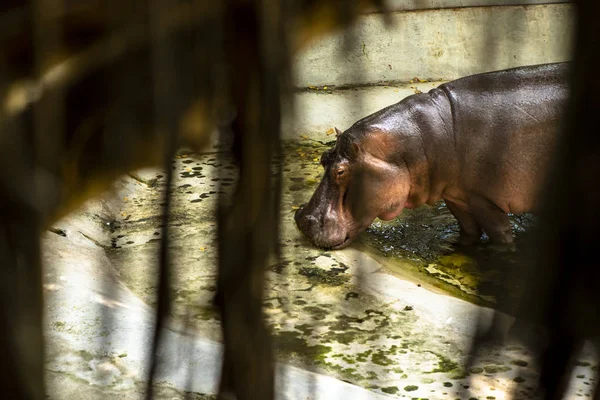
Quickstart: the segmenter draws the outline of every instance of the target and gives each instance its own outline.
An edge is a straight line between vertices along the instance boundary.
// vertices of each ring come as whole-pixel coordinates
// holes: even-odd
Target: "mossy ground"
[[[495,376],[512,373],[511,382],[529,381],[529,377],[518,377],[512,369],[525,368],[527,364],[519,354],[514,364],[485,363],[465,372],[462,367],[464,340],[431,326],[411,304],[389,303],[361,289],[347,263],[340,261],[337,253],[315,249],[298,233],[293,220],[295,209],[309,199],[322,175],[319,159],[325,145],[312,141],[285,144],[284,185],[282,204],[282,260],[273,260],[268,271],[268,283],[264,306],[279,360],[326,373],[355,384],[391,395],[432,398],[445,391],[455,397],[461,397],[468,376]],[[229,160],[213,155],[184,155],[174,160],[176,175],[172,225],[172,243],[174,250],[174,316],[188,322],[206,337],[220,341],[219,313],[211,304],[215,293],[216,257],[214,211],[218,194],[229,192],[236,178],[235,169]],[[480,291],[482,286],[491,285],[490,294],[500,283],[497,270],[480,267],[471,255],[456,251],[452,244],[458,233],[458,226],[443,203],[430,207],[406,211],[398,220],[387,223],[375,222],[353,246],[376,258],[385,269],[420,284],[436,287],[451,295],[477,303],[492,303],[493,299]],[[155,303],[156,283],[153,279],[160,234],[159,218],[163,192],[160,185],[148,185],[126,178],[121,190],[124,203],[114,223],[112,246],[109,254],[126,285],[148,304]],[[530,222],[526,217],[514,217],[517,233]],[[164,174],[157,172],[143,180],[161,183]]]

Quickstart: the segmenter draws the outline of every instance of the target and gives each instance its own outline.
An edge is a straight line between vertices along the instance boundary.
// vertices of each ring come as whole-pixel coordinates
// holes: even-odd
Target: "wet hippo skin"
[[[300,230],[314,245],[324,248],[339,249],[345,247],[377,217],[383,220],[395,219],[405,208],[414,208],[443,199],[460,224],[460,243],[466,245],[478,242],[485,231],[493,244],[506,248],[512,248],[513,238],[507,213],[535,212],[536,203],[552,153],[562,112],[568,95],[567,81],[568,63],[556,63],[515,68],[465,77],[439,86],[426,93],[412,95],[357,122],[343,133],[338,130],[336,145],[322,155],[321,162],[325,170],[322,180],[309,202],[296,212],[295,219]]]

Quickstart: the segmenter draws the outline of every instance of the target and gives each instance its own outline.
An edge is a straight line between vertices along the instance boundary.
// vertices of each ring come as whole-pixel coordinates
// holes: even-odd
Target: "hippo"
[[[568,97],[568,62],[519,67],[467,76],[441,85],[427,92],[411,95],[399,102],[359,120],[343,133],[336,128],[337,139],[333,148],[323,153],[321,159],[324,172],[321,182],[308,203],[295,212],[295,221],[300,231],[317,247],[336,250],[346,247],[377,218],[384,220],[395,219],[405,208],[412,209],[443,200],[460,225],[460,234],[457,245],[474,245],[480,241],[484,231],[490,239],[490,245],[502,249],[515,249],[508,213],[535,212],[558,135],[557,129]]]

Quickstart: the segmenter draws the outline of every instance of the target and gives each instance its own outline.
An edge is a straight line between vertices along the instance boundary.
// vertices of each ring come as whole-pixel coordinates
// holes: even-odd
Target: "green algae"
[[[342,269],[333,268],[328,270],[314,266],[305,266],[298,269],[299,274],[306,277],[309,282],[314,285],[322,285],[334,287],[341,286],[348,282],[351,277],[349,274],[342,272]]]
[[[400,389],[396,386],[391,386],[387,387],[381,388],[381,391],[387,394],[396,394],[399,390]]]
[[[328,325],[329,330],[321,336],[323,339],[330,342],[334,341],[343,344],[347,345],[351,343],[365,344],[370,341],[375,341],[379,339],[380,335],[374,332],[380,331],[381,329],[390,325],[389,317],[382,312],[373,310],[366,310],[364,316],[359,317],[344,315],[340,315],[336,316],[334,321]],[[359,328],[366,321],[371,321],[376,323],[375,328],[368,330]],[[395,354],[395,346],[393,346],[392,353]]]
[[[404,389],[405,391],[409,392],[418,390],[419,387],[415,385],[407,385],[409,386],[405,386]]]
[[[452,361],[448,358],[438,353],[431,351],[427,351],[437,357],[438,357],[438,366],[430,371],[424,373],[437,373],[439,372],[446,373],[454,371],[459,370],[459,365],[455,362]]]
[[[336,342],[347,345],[354,342],[362,343],[366,343],[367,339],[363,337],[370,332],[355,328],[343,329],[336,329],[335,327],[329,326],[329,331],[322,335],[323,339],[330,342]]]
[[[380,350],[379,352],[373,353],[371,357],[371,361],[375,364],[383,366],[388,366],[394,364],[394,361],[388,357],[387,356],[385,352]]]
[[[367,350],[367,351],[360,353],[356,354],[356,361],[359,362],[363,363],[367,361],[368,357],[372,354],[372,350]]]
[[[342,378],[342,380],[358,382],[364,381],[368,379],[374,379],[372,378],[365,377],[357,373],[356,368],[349,368],[327,362],[322,364],[330,370],[338,373]]]
[[[311,325],[305,324],[301,324],[303,325],[296,325],[295,328],[296,329],[302,332],[304,336],[308,336],[307,337],[311,335],[313,331],[313,327]]]
[[[323,308],[314,306],[307,306],[302,309],[309,314],[310,314],[313,319],[318,320],[324,320],[330,313],[329,311]]]
[[[356,364],[356,360],[354,360],[348,356],[343,356],[342,359],[344,361],[348,364]]]
[[[366,376],[367,374],[366,379],[371,380],[376,380],[378,379],[378,375],[373,371],[367,371]]]
[[[325,360],[327,356],[332,350],[331,346],[320,345],[322,344],[309,345],[305,339],[301,337],[299,332],[289,331],[279,331],[273,335],[276,348],[278,352],[281,356],[298,358],[300,360],[309,364],[319,364],[324,365],[326,364]]]
[[[511,368],[506,366],[498,365],[488,365],[483,367],[483,370],[488,374],[493,374],[501,372],[506,372],[511,370]]]

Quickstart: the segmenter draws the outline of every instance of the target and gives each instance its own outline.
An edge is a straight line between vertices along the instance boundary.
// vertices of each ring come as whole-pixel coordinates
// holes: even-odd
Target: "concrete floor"
[[[281,213],[283,262],[271,264],[265,308],[275,340],[279,362],[277,391],[280,399],[373,399],[396,398],[425,399],[504,399],[506,392],[518,386],[519,398],[531,398],[535,378],[529,356],[518,344],[484,351],[470,372],[461,368],[477,319],[489,319],[491,309],[480,306],[468,294],[470,272],[462,271],[468,263],[455,261],[462,256],[448,252],[448,244],[457,234],[456,226],[443,205],[405,214],[393,223],[377,223],[355,245],[340,251],[326,252],[313,248],[300,235],[293,222],[294,208],[307,201],[322,175],[317,160],[325,147],[317,142],[334,140],[326,131],[335,125],[344,130],[360,117],[395,102],[419,88],[424,91],[438,83],[422,83],[399,87],[378,87],[343,91],[312,89],[297,95],[297,106],[302,107],[295,124],[285,121],[286,138],[299,140],[286,142],[285,183]],[[47,296],[48,366],[51,398],[139,398],[147,372],[146,357],[150,341],[156,285],[155,274],[158,246],[163,174],[158,170],[145,170],[122,178],[105,198],[87,203],[80,211],[54,225],[64,234],[49,232],[44,235],[45,287]],[[171,223],[175,276],[175,307],[161,355],[161,368],[158,389],[164,399],[184,398],[186,392],[194,393],[192,398],[206,399],[216,392],[221,351],[218,315],[209,303],[215,291],[215,225],[213,215],[218,190],[229,190],[236,174],[228,159],[222,163],[217,154],[184,154],[173,160],[176,171],[173,217]],[[586,349],[575,374],[570,398],[590,398],[589,386],[596,378],[597,359]],[[395,226],[414,226],[412,242],[398,243],[403,236],[386,238],[386,231]],[[351,106],[352,99],[359,98],[366,107],[359,112]],[[386,259],[385,253],[390,246],[399,247]],[[424,241],[437,245],[418,246]]]

